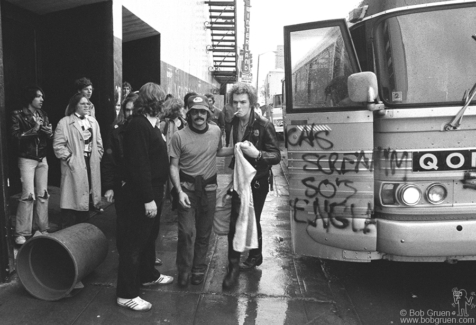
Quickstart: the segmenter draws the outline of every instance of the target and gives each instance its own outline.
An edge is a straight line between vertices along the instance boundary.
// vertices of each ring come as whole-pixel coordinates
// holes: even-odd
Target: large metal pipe
[[[17,270],[19,278],[28,292],[39,299],[51,301],[58,300],[68,295],[79,281],[95,269],[98,265],[104,261],[108,251],[107,239],[100,229],[91,224],[81,223],[54,233],[33,237],[24,244],[17,255]]]

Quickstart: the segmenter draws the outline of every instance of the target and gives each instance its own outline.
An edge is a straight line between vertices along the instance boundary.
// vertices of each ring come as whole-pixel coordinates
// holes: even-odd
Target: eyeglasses
[[[82,91],[88,91],[93,92],[94,88],[92,87],[86,87],[82,89],[84,90]]]
[[[190,114],[195,115],[201,114],[202,115],[206,115],[207,113],[207,111],[203,109],[192,109],[191,111],[190,109]]]

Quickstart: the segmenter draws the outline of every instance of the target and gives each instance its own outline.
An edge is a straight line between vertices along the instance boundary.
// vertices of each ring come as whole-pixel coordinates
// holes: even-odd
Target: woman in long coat
[[[71,97],[67,110],[67,116],[60,120],[56,128],[53,141],[53,149],[57,158],[61,159],[61,191],[60,206],[62,210],[62,228],[86,221],[89,217],[90,204],[97,208],[101,200],[101,189],[100,162],[104,151],[98,121],[93,117],[89,116],[89,105],[88,100],[83,94],[79,93]]]

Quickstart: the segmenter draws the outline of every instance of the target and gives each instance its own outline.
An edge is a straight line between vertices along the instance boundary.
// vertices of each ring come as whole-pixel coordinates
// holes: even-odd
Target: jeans
[[[208,249],[209,240],[211,233],[215,211],[216,201],[216,191],[206,191],[208,206],[208,211],[204,213],[200,211],[196,195],[193,191],[189,191],[183,188],[184,192],[187,194],[191,204],[191,208],[185,209],[179,203],[178,212],[178,237],[177,256],[176,260],[178,273],[187,273],[191,271],[196,274],[205,272],[207,267],[206,261],[206,257]]]
[[[154,200],[157,206],[157,216],[154,218],[150,218],[145,215],[145,206],[127,184],[123,187],[124,213],[117,214],[117,246],[119,254],[119,261],[117,285],[117,297],[124,298],[134,298],[140,295],[140,287],[142,283],[154,281],[160,277],[160,273],[155,267],[155,242],[159,232],[160,224],[160,218],[164,189],[164,185],[153,188],[154,196]]]
[[[258,241],[259,247],[256,249],[249,250],[249,257],[258,257],[262,255],[262,231],[260,223],[261,215],[267,195],[269,191],[269,182],[267,177],[252,182],[252,192],[256,223],[257,223]],[[228,235],[228,257],[229,261],[234,260],[238,260],[239,261],[241,254],[233,249],[233,240],[236,229],[236,223],[239,213],[241,201],[237,193],[233,191],[232,202],[232,206],[230,222],[230,227]]]
[[[46,157],[40,161],[24,158],[18,158],[18,165],[21,174],[22,192],[19,202],[16,217],[16,225],[15,236],[31,236],[34,223],[40,231],[46,231],[48,228],[48,205],[49,195],[47,190],[48,172],[48,165]]]

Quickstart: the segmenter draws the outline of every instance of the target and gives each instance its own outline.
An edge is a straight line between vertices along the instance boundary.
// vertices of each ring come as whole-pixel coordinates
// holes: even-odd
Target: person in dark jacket
[[[152,305],[139,297],[140,286],[148,286],[168,284],[173,282],[173,277],[162,274],[154,267],[155,257],[155,241],[159,232],[161,211],[164,191],[164,185],[169,175],[168,169],[169,165],[166,146],[160,130],[157,126],[158,116],[162,109],[165,93],[159,85],[152,83],[147,83],[141,87],[136,101],[133,115],[126,128],[123,141],[124,157],[124,181],[123,192],[125,212],[117,215],[119,219],[117,233],[119,260],[117,288],[117,305],[139,311],[146,311],[151,309]]]
[[[123,139],[128,120],[132,114],[134,102],[137,99],[138,95],[134,93],[130,95],[123,101],[121,110],[113,123],[108,142],[105,148],[105,154],[102,163],[102,186],[105,190],[104,196],[109,203],[115,201],[116,209],[116,213],[121,213],[123,209],[117,206],[122,202],[120,193],[124,180],[124,166],[123,159],[124,155],[123,150]]]
[[[213,95],[209,93],[208,93],[204,95],[208,100],[211,112],[212,113],[211,120],[213,122],[219,127],[222,133],[222,136],[225,132],[225,124],[224,113],[218,108],[214,105],[215,103],[215,99]]]
[[[18,165],[21,174],[22,188],[22,192],[16,214],[15,241],[17,244],[22,245],[26,242],[26,238],[32,235],[33,222],[35,222],[41,233],[47,233],[48,227],[48,205],[49,195],[47,190],[48,172],[48,164],[46,159],[48,142],[53,136],[53,131],[46,112],[42,108],[44,100],[44,92],[39,86],[30,86],[24,89],[23,97],[22,101],[24,106],[22,110],[14,110],[12,117],[12,122],[11,133],[18,146]],[[33,220],[34,215],[36,220]]]
[[[281,157],[275,130],[273,125],[270,121],[255,113],[253,108],[257,101],[256,93],[253,87],[245,83],[235,83],[229,93],[229,101],[233,106],[236,111],[235,116],[232,121],[232,144],[240,142],[248,143],[250,146],[241,146],[242,150],[245,157],[256,170],[256,174],[252,181],[252,190],[254,209],[258,232],[258,238],[259,248],[250,250],[247,260],[240,264],[240,258],[241,254],[233,249],[233,240],[236,229],[236,222],[238,217],[240,204],[240,199],[236,192],[233,193],[232,200],[232,208],[228,238],[228,256],[229,264],[228,271],[223,282],[223,288],[228,289],[232,287],[236,284],[240,270],[249,270],[261,265],[263,260],[262,251],[262,234],[260,222],[261,214],[267,194],[269,190],[269,179],[271,176],[271,165],[279,164]]]

